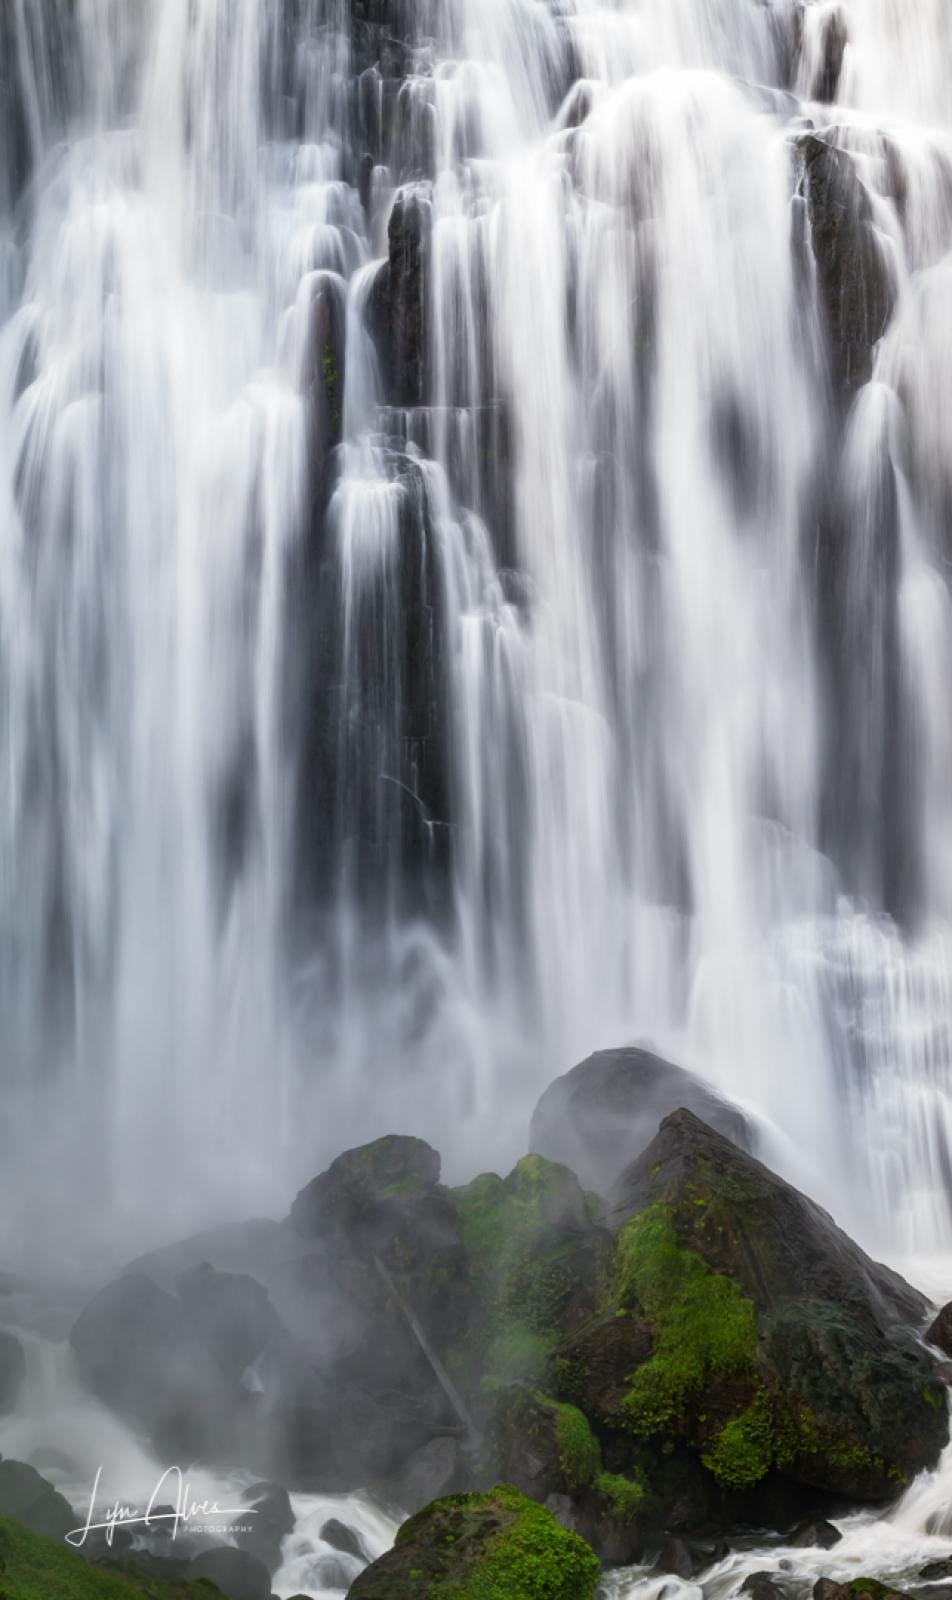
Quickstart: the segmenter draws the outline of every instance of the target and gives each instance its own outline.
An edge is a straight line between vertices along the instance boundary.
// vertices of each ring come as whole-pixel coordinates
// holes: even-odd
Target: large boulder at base
[[[200,1453],[214,1449],[235,1422],[243,1391],[222,1369],[180,1299],[162,1289],[144,1274],[128,1273],[100,1291],[79,1315],[70,1333],[70,1340],[82,1378],[107,1405],[147,1426],[157,1444],[176,1459],[179,1452]]]
[[[562,1527],[549,1510],[527,1499],[510,1486],[501,1485],[486,1494],[460,1495],[437,1501],[402,1525],[393,1550],[369,1567],[350,1588],[349,1600],[450,1600],[594,1600],[600,1572],[598,1559],[580,1537]]]
[[[924,1322],[925,1301],[895,1274],[870,1260],[818,1206],[684,1109],[666,1118],[655,1139],[619,1180],[608,1201],[607,1220],[614,1231],[614,1256],[597,1313],[555,1351],[534,1389],[502,1391],[489,1430],[489,1471],[506,1472],[533,1495],[570,1494],[579,1511],[578,1528],[608,1560],[632,1560],[664,1531],[709,1535],[745,1524],[786,1528],[798,1519],[852,1503],[890,1500],[922,1469],[934,1464],[949,1435],[944,1393],[914,1330]]]
[[[572,1168],[585,1188],[604,1195],[625,1169],[653,1139],[662,1118],[679,1107],[686,1107],[742,1148],[752,1148],[752,1134],[744,1115],[698,1077],[643,1048],[633,1046],[597,1052],[553,1082],[542,1096],[533,1115],[530,1130],[530,1150]]]
[[[23,1348],[16,1336],[7,1331],[0,1331],[0,1414],[11,1410],[16,1403],[21,1388],[26,1375],[26,1361]]]
[[[12,1460],[0,1460],[0,1517],[14,1517],[32,1531],[52,1539],[63,1540],[66,1534],[81,1525],[81,1520],[63,1496],[30,1465]],[[3,1587],[3,1576],[0,1572],[0,1592]]]
[[[832,387],[836,398],[846,399],[871,376],[875,346],[890,320],[896,299],[895,275],[874,226],[872,202],[849,153],[825,137],[810,133],[797,135],[794,145],[800,169],[800,190],[804,198],[816,271],[816,285],[828,343]]]

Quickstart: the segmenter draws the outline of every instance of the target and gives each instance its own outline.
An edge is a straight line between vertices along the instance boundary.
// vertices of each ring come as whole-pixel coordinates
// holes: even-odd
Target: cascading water
[[[265,1203],[350,1140],[399,1122],[432,1137],[459,1162],[503,1162],[522,1147],[525,1114],[544,1083],[593,1048],[644,1037],[762,1114],[780,1164],[882,1250],[944,1253],[950,1236],[952,883],[945,373],[952,353],[950,32],[936,0],[791,5],[785,0],[456,0],[441,6],[385,0],[11,0],[0,15],[0,419],[0,981],[10,1216],[36,1230],[76,1194],[172,1221],[241,1191]],[[837,283],[822,197],[847,213],[860,286]]]

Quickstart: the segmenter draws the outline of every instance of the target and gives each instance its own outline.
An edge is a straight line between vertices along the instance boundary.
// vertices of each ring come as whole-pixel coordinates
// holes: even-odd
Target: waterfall
[[[952,667],[946,381],[952,349],[952,33],[940,0],[114,0],[11,0],[0,16],[0,968],[5,1175],[13,1227],[57,1227],[68,1205],[181,1222],[205,1206],[276,1202],[347,1142],[397,1125],[433,1137],[461,1170],[521,1153],[528,1111],[547,1081],[595,1048],[646,1039],[757,1113],[778,1163],[881,1251],[947,1251],[952,1161]]]

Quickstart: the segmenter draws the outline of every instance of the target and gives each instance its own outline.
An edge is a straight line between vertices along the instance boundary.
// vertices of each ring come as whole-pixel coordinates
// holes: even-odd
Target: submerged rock
[[[842,1533],[831,1523],[824,1520],[814,1520],[799,1525],[790,1536],[789,1543],[796,1547],[831,1549],[842,1540]]]
[[[743,1114],[696,1076],[643,1048],[634,1046],[597,1052],[556,1080],[544,1092],[533,1114],[530,1131],[530,1150],[572,1168],[585,1188],[604,1195],[625,1169],[653,1139],[661,1118],[679,1107],[687,1107],[741,1147],[752,1148],[752,1133]]]
[[[460,1495],[437,1501],[402,1525],[393,1549],[358,1578],[349,1592],[349,1600],[420,1600],[421,1596],[453,1595],[453,1600],[481,1600],[489,1596],[518,1600],[594,1600],[600,1572],[598,1559],[580,1537],[561,1526],[549,1510],[527,1499],[510,1486],[502,1485],[485,1494]]]
[[[344,1554],[366,1561],[366,1554],[357,1532],[336,1518],[330,1518],[322,1525],[319,1537],[332,1548]]]

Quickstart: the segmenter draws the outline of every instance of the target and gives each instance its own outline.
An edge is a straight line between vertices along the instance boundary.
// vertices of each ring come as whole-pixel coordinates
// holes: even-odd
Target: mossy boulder
[[[88,1561],[60,1540],[54,1540],[33,1532],[17,1520],[3,1516],[0,1520],[0,1592],[5,1600],[144,1600],[218,1600],[220,1590],[206,1580],[164,1582],[136,1570],[133,1565],[119,1562],[105,1567]]]
[[[744,1524],[788,1528],[802,1517],[893,1498],[921,1468],[934,1464],[949,1434],[943,1392],[915,1330],[926,1322],[926,1302],[894,1273],[870,1260],[818,1206],[684,1109],[666,1118],[653,1142],[615,1185],[603,1213],[614,1238],[610,1267],[595,1271],[597,1308],[564,1336],[532,1383],[501,1388],[487,1432],[486,1468],[540,1499],[569,1495],[577,1527],[609,1561],[635,1560],[664,1531],[710,1536]]]
[[[875,1263],[813,1202],[684,1110],[664,1120],[656,1140],[617,1184],[608,1211],[617,1230],[615,1296],[619,1306],[647,1316],[653,1335],[653,1356],[634,1372],[625,1406],[634,1433],[689,1442],[721,1485],[751,1489],[774,1471],[796,1482],[858,1501],[887,1500],[937,1459],[949,1435],[944,1395],[915,1331],[923,1322],[927,1303],[897,1275]]]
[[[611,1237],[594,1219],[594,1208],[572,1171],[538,1156],[527,1156],[520,1161],[505,1180],[487,1172],[454,1194],[472,1294],[472,1318],[463,1347],[455,1353],[455,1365],[468,1389],[488,1394],[507,1382],[537,1376],[551,1351],[595,1313],[610,1271]]]
[[[560,1525],[548,1509],[528,1499],[511,1486],[499,1485],[488,1493],[452,1496],[435,1502],[402,1525],[393,1550],[360,1575],[350,1591],[349,1600],[438,1600],[594,1600],[600,1573],[598,1558],[583,1540]]]

